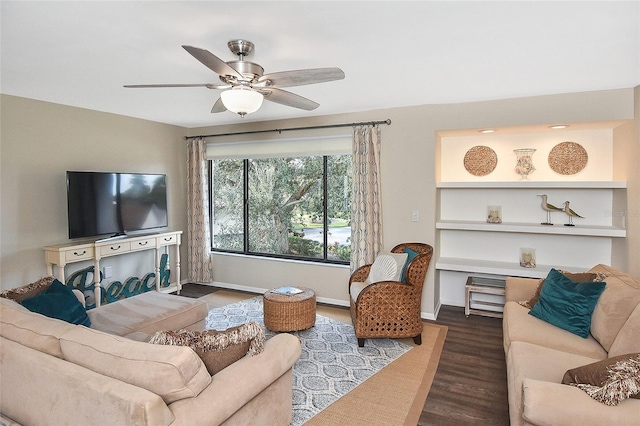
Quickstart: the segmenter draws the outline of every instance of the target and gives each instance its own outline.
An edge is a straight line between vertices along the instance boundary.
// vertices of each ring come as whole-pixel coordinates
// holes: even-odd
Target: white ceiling
[[[640,86],[640,1],[493,1],[268,1],[248,2],[202,1],[188,2],[166,1],[52,1],[38,2],[1,0],[1,93],[190,127],[342,113],[412,105],[454,103]],[[248,59],[265,67],[265,73],[316,67],[339,67],[347,74],[344,80],[287,89],[320,103],[319,109],[309,112],[268,102],[257,112],[242,119],[231,112],[209,113],[220,92],[204,88],[156,89],[124,89],[124,84],[187,83],[219,83],[217,76],[180,47],[184,44],[205,48],[226,61],[236,59],[226,46],[229,39],[244,38],[256,44],[255,52]]]

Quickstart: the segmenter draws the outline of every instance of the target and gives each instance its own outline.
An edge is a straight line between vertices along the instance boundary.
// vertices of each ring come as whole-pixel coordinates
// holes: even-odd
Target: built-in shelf
[[[478,221],[441,220],[436,223],[436,229],[447,230],[479,231],[490,232],[521,233],[564,235],[606,237],[626,237],[626,230],[618,227],[610,226],[588,226],[582,225],[578,226],[548,225],[525,223],[518,223],[514,222],[497,224]]]
[[[479,182],[436,182],[436,188],[465,188],[476,189],[487,188],[491,189],[508,188],[514,188],[521,189],[525,188],[538,189],[554,189],[558,188],[563,189],[623,189],[627,188],[627,183],[623,181],[483,181]]]
[[[519,266],[519,263],[515,262],[492,261],[449,257],[442,257],[436,260],[436,269],[469,273],[487,274],[505,276],[514,276],[536,278],[543,278],[547,276],[551,268],[576,272],[583,272],[589,268],[578,267],[571,265],[543,265],[539,264],[534,268],[526,268]]]
[[[436,153],[436,242],[435,265],[440,301],[445,304],[464,305],[465,285],[470,276],[489,276],[500,280],[510,276],[544,278],[552,268],[576,272],[585,271],[599,263],[611,263],[616,244],[627,235],[627,185],[623,172],[614,168],[614,133],[607,126],[600,128],[579,129],[566,131],[532,131],[526,128],[515,129],[507,135],[441,134]],[[575,140],[588,152],[589,160],[577,173],[565,175],[554,169],[548,157],[555,146],[567,140]],[[473,173],[467,161],[467,153],[476,146],[489,146],[500,159],[487,174],[479,176]],[[537,171],[527,179],[521,181],[514,168],[517,163],[512,150],[526,147],[538,150],[533,160]],[[520,267],[519,254],[523,248],[531,248],[536,255],[537,268]],[[497,209],[502,223],[487,223],[490,212]],[[563,210],[568,206],[580,216],[570,218]],[[542,204],[545,197],[547,203],[556,207],[550,211]],[[547,220],[554,225],[542,225]]]

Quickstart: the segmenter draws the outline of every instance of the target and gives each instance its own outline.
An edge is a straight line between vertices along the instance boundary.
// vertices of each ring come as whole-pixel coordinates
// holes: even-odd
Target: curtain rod
[[[312,126],[293,128],[288,128],[264,130],[249,131],[241,132],[218,134],[191,136],[186,136],[185,140],[200,138],[204,138],[226,136],[254,134],[276,132],[281,133],[285,131],[305,130],[346,127],[350,127],[364,125],[374,125],[372,126],[383,124],[390,125],[392,120],[388,119],[387,120],[363,122],[339,124],[327,125]]]

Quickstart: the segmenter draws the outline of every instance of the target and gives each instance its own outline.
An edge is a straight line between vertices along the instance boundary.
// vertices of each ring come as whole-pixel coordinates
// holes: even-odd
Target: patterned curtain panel
[[[191,283],[208,283],[213,281],[213,269],[211,251],[209,211],[206,144],[203,138],[191,139],[187,141],[188,165],[187,210],[188,222],[188,275]]]
[[[353,141],[353,177],[351,241],[351,268],[352,272],[360,266],[373,263],[376,255],[383,247],[382,228],[382,218],[380,180],[380,154],[381,132],[378,126],[359,126],[354,128]]]

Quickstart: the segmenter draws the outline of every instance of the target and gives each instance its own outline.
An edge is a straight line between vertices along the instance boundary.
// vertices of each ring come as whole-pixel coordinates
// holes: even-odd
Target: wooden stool
[[[303,330],[311,327],[315,324],[316,318],[316,300],[315,293],[311,289],[300,287],[295,287],[303,291],[294,295],[279,294],[271,290],[265,292],[263,296],[264,314],[264,323],[266,327],[273,331],[282,331],[282,332]]]

